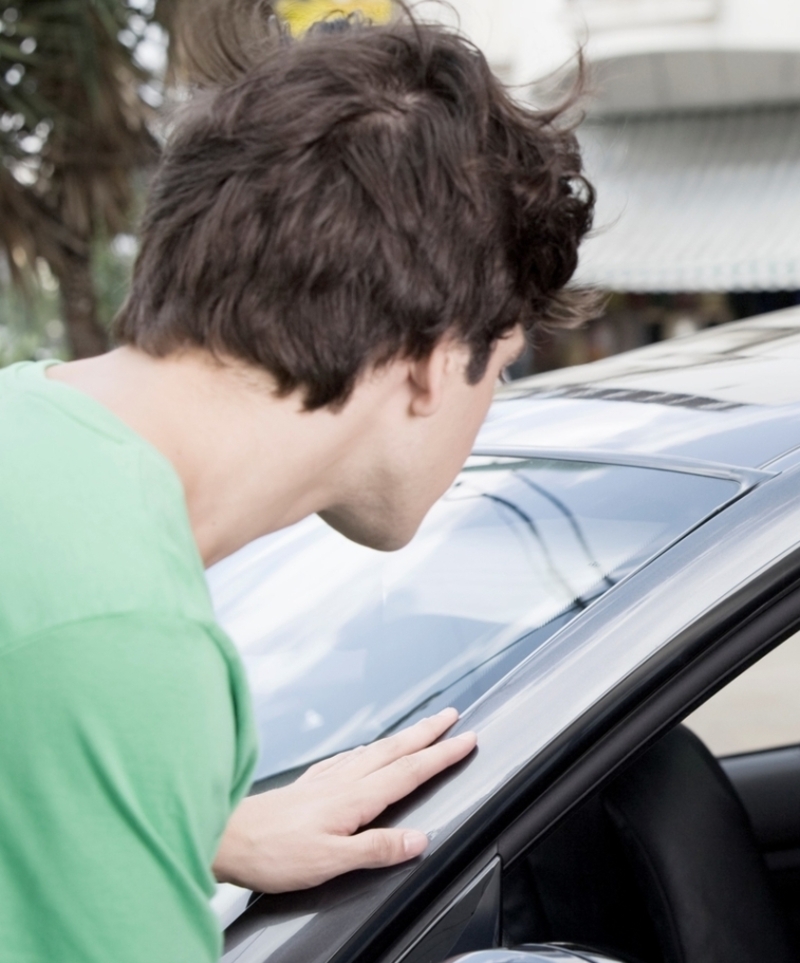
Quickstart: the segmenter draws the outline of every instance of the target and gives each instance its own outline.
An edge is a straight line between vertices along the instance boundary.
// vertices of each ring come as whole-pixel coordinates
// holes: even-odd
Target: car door
[[[614,790],[614,765],[599,775],[589,753],[572,774],[572,780],[581,781],[581,770],[595,770],[592,788],[571,811],[564,795],[562,811],[552,818],[540,799],[487,850],[485,864],[474,867],[459,889],[427,914],[425,925],[404,948],[395,947],[383,958],[388,963],[436,963],[454,954],[547,941],[580,945],[610,958],[651,963],[672,958],[659,943],[660,934],[649,915],[649,901],[606,811],[610,785]],[[750,816],[753,833],[772,878],[772,894],[794,937],[794,953],[800,946],[800,872],[800,711],[797,693],[800,682],[800,634],[794,634],[776,648],[762,654],[796,625],[800,610],[799,590],[783,584],[764,599],[757,617],[733,632],[722,630],[718,640],[729,667],[716,665],[717,686],[737,662],[758,660],[690,714],[685,721],[720,757],[720,762]],[[705,688],[703,658],[667,698],[673,718],[697,697],[697,688]],[[616,740],[635,739],[637,728],[632,717],[620,730]],[[745,914],[753,910],[754,895],[746,890],[748,897],[735,911]],[[651,750],[633,762],[632,769],[644,762]],[[679,818],[672,824],[677,836],[683,829]],[[608,764],[614,758],[605,750],[599,753]],[[661,729],[653,725],[647,742]],[[713,933],[715,920],[707,921]],[[720,886],[727,882],[720,872]]]

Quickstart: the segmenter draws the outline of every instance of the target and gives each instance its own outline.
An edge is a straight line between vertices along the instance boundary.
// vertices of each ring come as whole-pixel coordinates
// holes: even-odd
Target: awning
[[[587,171],[598,192],[596,234],[583,245],[578,280],[613,290],[642,292],[800,290],[800,107],[639,118],[587,123],[579,130]]]

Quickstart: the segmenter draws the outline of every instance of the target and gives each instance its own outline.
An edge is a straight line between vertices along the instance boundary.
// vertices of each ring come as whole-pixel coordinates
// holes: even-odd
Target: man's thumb
[[[398,864],[420,855],[427,847],[429,840],[425,834],[416,830],[390,829],[377,829],[363,831],[347,839],[353,861],[352,869],[385,867]]]

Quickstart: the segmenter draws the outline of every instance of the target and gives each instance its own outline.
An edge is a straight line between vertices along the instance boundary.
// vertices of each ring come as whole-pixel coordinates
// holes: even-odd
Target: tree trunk
[[[109,344],[108,334],[98,320],[97,304],[89,256],[69,251],[62,251],[62,263],[52,266],[59,283],[63,318],[73,359],[85,358],[101,354],[108,350]]]

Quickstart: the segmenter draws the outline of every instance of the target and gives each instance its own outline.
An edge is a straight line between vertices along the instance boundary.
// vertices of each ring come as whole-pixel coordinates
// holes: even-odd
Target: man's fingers
[[[410,755],[403,756],[390,764],[362,779],[360,784],[361,802],[361,825],[371,821],[389,805],[403,798],[434,776],[463,759],[475,748],[477,741],[476,733],[469,732],[428,747]]]
[[[304,781],[327,772],[332,769],[340,767],[344,764],[355,754],[363,751],[365,747],[359,746],[354,749],[345,751],[312,764],[295,782]]]
[[[430,745],[446,732],[458,719],[457,709],[449,708],[391,736],[355,750],[333,758],[337,760],[337,768],[346,766],[349,778],[360,779],[394,762],[402,757],[419,751]]]
[[[387,867],[401,863],[420,855],[428,846],[428,838],[424,833],[414,830],[392,829],[377,829],[365,831],[349,837],[341,837],[337,845],[337,857],[343,867],[340,872],[359,869]]]
[[[321,775],[317,783],[313,778],[251,797],[240,804],[229,822],[213,865],[219,878],[265,892],[280,892],[306,888],[353,869],[389,866],[414,858],[424,851],[428,838],[418,831],[397,829],[372,829],[358,833],[359,828],[371,822],[388,805],[407,795],[428,779],[467,756],[476,745],[476,734],[465,733],[400,757],[361,778],[353,778],[352,763],[327,761],[316,768]],[[431,730],[435,732],[452,721],[446,715]],[[351,756],[364,757],[371,747],[352,751]]]

